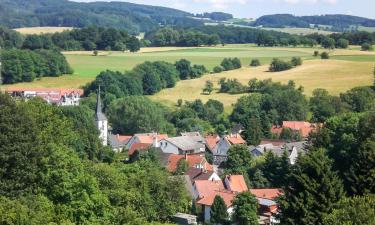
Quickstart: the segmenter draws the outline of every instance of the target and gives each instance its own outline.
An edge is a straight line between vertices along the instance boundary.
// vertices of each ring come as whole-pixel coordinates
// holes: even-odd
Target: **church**
[[[100,94],[100,86],[99,86],[97,94],[97,98],[95,115],[95,119],[96,125],[99,131],[99,137],[102,142],[103,146],[107,146],[108,144],[108,120],[105,115],[102,111],[102,108]]]

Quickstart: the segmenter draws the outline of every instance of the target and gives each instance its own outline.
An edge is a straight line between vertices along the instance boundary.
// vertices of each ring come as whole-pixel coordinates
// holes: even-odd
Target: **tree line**
[[[74,73],[65,58],[60,52],[51,50],[37,50],[33,51],[29,50],[12,49],[8,50],[3,50],[0,55],[2,63],[1,69],[2,79],[3,84],[11,84],[19,82],[30,82],[37,78],[48,76],[53,77],[60,76],[64,74],[70,74]]]

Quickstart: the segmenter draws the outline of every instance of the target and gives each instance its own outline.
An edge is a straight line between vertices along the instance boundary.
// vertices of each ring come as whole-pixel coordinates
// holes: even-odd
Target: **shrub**
[[[361,47],[362,51],[369,51],[373,50],[373,48],[371,44],[366,42],[367,43],[363,43]]]
[[[220,73],[224,70],[223,67],[219,66],[215,66],[217,67],[214,67],[213,72],[216,73]]]
[[[329,57],[330,57],[328,52],[323,52],[321,55],[321,59],[329,59]]]
[[[281,60],[277,58],[274,58],[270,65],[269,70],[269,71],[274,72],[276,72],[288,70],[292,68],[293,67],[291,63],[290,62],[286,62]]]
[[[291,64],[295,67],[301,65],[302,65],[302,59],[299,57],[293,57],[291,60]]]
[[[315,57],[319,56],[319,51],[314,51],[313,57],[314,56]]]
[[[252,59],[250,65],[250,66],[255,67],[260,66],[261,65],[259,59]]]

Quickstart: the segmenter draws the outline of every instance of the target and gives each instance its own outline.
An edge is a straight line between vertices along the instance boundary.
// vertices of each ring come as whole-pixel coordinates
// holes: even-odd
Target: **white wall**
[[[108,142],[108,123],[105,119],[104,121],[97,121],[97,127],[100,133],[99,132],[99,137],[102,142],[103,146],[107,146]]]
[[[160,143],[160,147],[163,152],[166,153],[179,154],[179,151],[177,147],[171,143],[165,140],[161,140]]]
[[[290,163],[290,164],[294,165],[296,161],[298,156],[298,152],[296,147],[293,147],[292,151],[289,157]]]

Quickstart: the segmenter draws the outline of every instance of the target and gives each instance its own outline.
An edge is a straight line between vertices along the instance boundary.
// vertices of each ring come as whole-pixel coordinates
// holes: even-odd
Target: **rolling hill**
[[[32,27],[46,26],[69,27],[84,27],[92,25],[106,27],[110,27],[126,29],[131,33],[146,32],[154,29],[161,25],[195,26],[202,25],[201,21],[190,18],[192,14],[179,10],[163,7],[152,6],[136,4],[124,2],[96,2],[88,3],[74,2],[66,0],[0,0],[0,24],[9,28]]]

